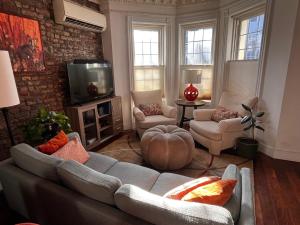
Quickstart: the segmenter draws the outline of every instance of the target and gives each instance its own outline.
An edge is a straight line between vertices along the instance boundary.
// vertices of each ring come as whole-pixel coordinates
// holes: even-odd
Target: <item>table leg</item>
[[[180,123],[180,126],[182,129],[183,125],[183,124],[185,116],[185,106],[183,106],[183,109]]]

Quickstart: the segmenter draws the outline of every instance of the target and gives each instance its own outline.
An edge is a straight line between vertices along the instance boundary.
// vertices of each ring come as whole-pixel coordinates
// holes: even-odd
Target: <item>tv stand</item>
[[[117,136],[123,129],[122,109],[121,102],[121,97],[117,96],[99,100],[88,103],[80,105],[74,106],[70,106],[66,107],[66,115],[70,117],[71,124],[73,131],[78,132],[81,138],[83,145],[87,150],[91,150],[108,141]]]

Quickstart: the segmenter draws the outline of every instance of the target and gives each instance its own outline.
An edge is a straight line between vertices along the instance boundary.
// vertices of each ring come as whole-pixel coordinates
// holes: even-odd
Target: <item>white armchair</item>
[[[257,97],[249,98],[248,99],[228,92],[223,92],[223,93],[218,106],[224,107],[231,110],[237,111],[240,117],[231,119],[221,120],[219,123],[211,120],[212,116],[216,109],[198,109],[193,111],[194,120],[190,121],[190,131],[194,139],[199,143],[208,148],[210,153],[215,155],[219,155],[221,151],[230,148],[234,146],[237,138],[243,136],[243,125],[241,125],[241,116],[244,116],[246,112],[244,110],[241,106],[242,103],[249,105],[250,107],[254,107],[257,103],[258,99]]]
[[[146,130],[157,125],[176,125],[177,123],[177,111],[176,107],[169,106],[165,104],[162,100],[161,90],[157,90],[153,91],[148,91],[142,92],[132,91],[131,94],[134,102],[133,115],[135,119],[136,128],[139,135],[141,137],[145,130]],[[149,104],[152,103],[157,103],[161,106],[163,114],[164,115],[161,115],[145,116],[144,113],[137,107],[141,104]]]

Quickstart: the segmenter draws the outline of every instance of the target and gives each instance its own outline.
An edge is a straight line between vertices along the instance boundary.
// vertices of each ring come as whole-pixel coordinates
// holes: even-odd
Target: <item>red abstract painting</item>
[[[13,69],[16,72],[41,71],[45,69],[44,65],[43,50],[42,46],[41,35],[39,26],[38,21],[21,17],[10,15],[4,13],[0,13],[0,49],[9,51],[11,58]]]

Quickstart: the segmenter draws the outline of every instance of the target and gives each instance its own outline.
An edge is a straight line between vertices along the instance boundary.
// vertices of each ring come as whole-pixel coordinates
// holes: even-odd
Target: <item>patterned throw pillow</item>
[[[90,156],[89,155],[84,148],[78,138],[75,138],[71,140],[65,145],[57,151],[54,153],[52,155],[65,160],[74,160],[78,162],[83,164],[84,163],[88,160]]]
[[[214,113],[212,114],[212,118],[210,118],[214,121],[219,122],[222,120],[230,119],[235,118],[239,117],[238,116],[238,112],[232,111],[227,109],[223,107],[218,107]]]
[[[156,103],[152,103],[148,104],[140,104],[138,107],[144,114],[146,116],[158,115],[162,115],[163,113],[160,105]]]

